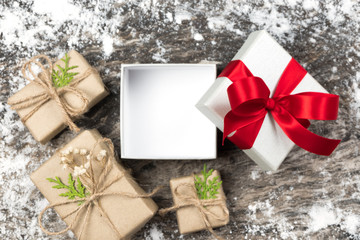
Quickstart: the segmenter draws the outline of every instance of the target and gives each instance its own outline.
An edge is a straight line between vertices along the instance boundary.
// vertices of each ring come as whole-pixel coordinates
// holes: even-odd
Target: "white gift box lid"
[[[284,70],[292,58],[266,31],[262,30],[251,33],[246,41],[232,60],[240,60],[244,63],[254,76],[262,78],[270,90],[272,95]],[[291,150],[294,144],[285,134],[272,117],[270,113],[267,113],[260,131],[251,149],[244,150],[244,152],[260,166],[264,170],[277,170],[280,165]],[[223,132],[224,117],[231,109],[227,94],[227,89],[232,83],[227,77],[221,77],[216,79],[215,83],[210,87],[197,104],[197,108],[206,116]],[[309,91],[328,93],[311,75],[307,73],[301,82],[294,90],[292,94]]]
[[[216,158],[216,127],[194,107],[203,93],[212,85],[216,77],[216,64],[122,64],[120,112],[121,157],[131,159],[211,159]]]

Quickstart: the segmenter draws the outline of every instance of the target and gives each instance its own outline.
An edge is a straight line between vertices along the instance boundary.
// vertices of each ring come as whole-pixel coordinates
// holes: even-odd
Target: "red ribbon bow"
[[[231,109],[224,118],[224,124],[223,141],[227,137],[241,149],[248,149],[252,147],[259,132],[267,112],[270,112],[277,123],[289,138],[297,145],[310,152],[321,155],[330,155],[340,142],[340,140],[335,140],[322,137],[311,132],[307,128],[311,125],[308,119],[319,120],[336,120],[338,111],[339,96],[331,94],[312,92],[306,92],[290,95],[306,74],[306,70],[295,60],[292,58],[280,78],[278,85],[272,98],[270,98],[270,91],[262,79],[254,76],[241,60],[231,61],[218,77],[226,77],[233,82],[227,89]],[[233,136],[228,135],[235,132]]]

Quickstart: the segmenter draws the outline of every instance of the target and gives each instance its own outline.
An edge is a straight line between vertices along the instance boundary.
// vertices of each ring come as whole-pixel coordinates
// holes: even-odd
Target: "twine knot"
[[[91,198],[87,198],[89,199],[86,201],[91,202],[92,202],[98,198],[99,196],[95,194],[94,194],[89,197]]]
[[[96,73],[95,69],[91,67],[81,74],[77,75],[68,85],[60,88],[56,88],[53,83],[51,73],[53,69],[53,65],[49,57],[43,55],[39,55],[32,58],[22,66],[22,73],[24,78],[31,82],[35,82],[43,88],[45,92],[36,93],[28,97],[8,101],[8,104],[11,105],[11,109],[16,110],[23,109],[32,106],[32,110],[23,117],[21,121],[25,122],[43,105],[50,100],[54,100],[60,108],[65,118],[66,123],[71,130],[78,132],[80,129],[75,124],[71,118],[84,113],[88,105],[89,101],[85,96],[84,92],[76,88],[77,84],[87,78],[91,73]],[[75,108],[63,98],[65,93],[72,93],[81,100],[82,106]],[[32,65],[37,65],[41,70],[40,74],[35,74],[32,68]],[[46,68],[39,60],[44,59],[49,68]],[[27,72],[29,72],[32,78],[28,76]]]

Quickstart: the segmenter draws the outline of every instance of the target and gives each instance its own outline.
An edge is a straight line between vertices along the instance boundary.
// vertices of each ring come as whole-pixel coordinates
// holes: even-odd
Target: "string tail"
[[[145,198],[151,197],[157,193],[162,189],[165,187],[163,186],[159,186],[155,188],[151,193],[144,195],[144,199]]]
[[[76,203],[81,201],[83,200],[67,200],[69,201],[65,201],[58,203],[50,205],[49,205],[43,209],[40,213],[38,217],[38,223],[40,227],[41,230],[45,233],[51,236],[58,235],[60,235],[67,232],[68,231],[72,228],[78,217],[81,210],[82,209],[88,205],[88,202],[77,208],[64,217],[65,218],[73,214],[75,214],[74,220],[64,229],[60,231],[54,232],[49,231],[43,224],[42,221],[44,215],[47,210],[55,207],[58,206],[66,205],[72,203]]]
[[[69,121],[67,121],[68,127],[69,125],[70,130],[74,131],[78,133],[80,130],[79,126],[78,128],[77,125],[71,120]]]
[[[167,213],[172,211],[177,210],[177,207],[171,207],[167,208],[161,209],[158,211],[158,214],[162,217],[164,217]]]

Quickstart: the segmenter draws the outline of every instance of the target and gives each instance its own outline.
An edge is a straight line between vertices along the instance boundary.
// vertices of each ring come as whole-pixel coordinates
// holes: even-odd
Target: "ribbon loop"
[[[310,123],[308,119],[321,120],[334,120],[337,118],[339,99],[337,95],[313,92],[306,92],[290,95],[307,73],[296,60],[291,59],[280,78],[273,97],[269,99],[270,91],[262,79],[258,77],[254,77],[250,71],[241,60],[236,60],[229,63],[219,77],[227,77],[233,82],[227,89],[231,110],[225,116],[224,120],[223,143],[226,136],[241,149],[250,149],[253,145],[260,130],[267,112],[270,112],[277,123],[288,137],[297,145],[310,152],[321,155],[330,155],[341,141],[325,138],[317,135],[307,130]]]
[[[282,106],[296,118],[316,120],[336,120],[338,113],[338,108],[333,106],[339,106],[339,95],[321,93],[315,92],[303,92],[305,93],[300,93],[283,97],[281,101]]]
[[[257,100],[266,101],[270,94],[270,92],[268,88],[262,80],[261,78],[255,77],[248,77],[246,78],[241,78],[239,81],[235,82],[229,86],[227,90],[230,102],[231,107],[233,110],[239,107],[240,105],[249,101],[253,101]],[[249,89],[254,89],[254,91],[249,91]]]

